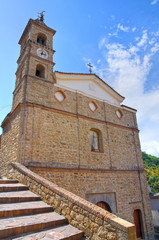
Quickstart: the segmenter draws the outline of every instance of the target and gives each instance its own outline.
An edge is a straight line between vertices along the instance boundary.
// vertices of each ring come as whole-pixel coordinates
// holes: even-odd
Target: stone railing
[[[31,191],[41,196],[42,200],[53,207],[54,211],[65,216],[70,224],[76,227],[84,232],[88,239],[93,240],[102,240],[106,239],[111,240],[135,240],[136,233],[134,225],[116,216],[76,195],[70,192],[43,178],[31,171],[24,166],[19,163],[11,163],[8,167],[8,177],[14,179],[12,178],[19,180],[19,182],[27,185]]]

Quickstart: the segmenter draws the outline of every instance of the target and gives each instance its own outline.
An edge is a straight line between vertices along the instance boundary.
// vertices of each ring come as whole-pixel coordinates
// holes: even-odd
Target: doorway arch
[[[108,203],[107,203],[103,201],[100,201],[96,203],[96,205],[110,212],[111,214],[112,211]]]
[[[143,226],[142,217],[142,213],[140,209],[135,209],[137,210],[134,210],[133,214],[134,222],[136,229],[136,236],[139,240],[140,239],[144,238],[143,233]]]

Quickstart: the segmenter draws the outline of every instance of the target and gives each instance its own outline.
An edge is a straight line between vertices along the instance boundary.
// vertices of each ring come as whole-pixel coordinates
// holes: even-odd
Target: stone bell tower
[[[14,93],[12,110],[14,110],[17,105],[21,102],[25,102],[27,99],[27,90],[29,82],[35,79],[41,81],[46,81],[53,82],[53,67],[55,64],[53,61],[53,55],[55,51],[53,49],[53,37],[56,31],[48,27],[44,22],[43,13],[41,15],[37,20],[30,19],[18,43],[21,44],[20,55],[17,61],[18,67],[16,73],[16,81]]]

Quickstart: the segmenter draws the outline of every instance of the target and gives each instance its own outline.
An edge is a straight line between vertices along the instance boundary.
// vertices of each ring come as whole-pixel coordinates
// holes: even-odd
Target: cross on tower
[[[89,68],[90,75],[92,72],[92,68],[94,67],[90,64],[92,63],[88,63],[87,65]]]

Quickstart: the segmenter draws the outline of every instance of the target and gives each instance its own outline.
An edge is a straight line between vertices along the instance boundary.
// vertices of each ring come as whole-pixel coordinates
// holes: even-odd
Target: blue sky
[[[50,27],[56,30],[57,32],[54,38],[54,48],[56,52],[54,56],[55,70],[66,72],[88,72],[87,63],[90,61],[93,65],[93,71],[103,79],[122,95],[126,97],[124,103],[138,110],[137,115],[140,132],[140,137],[142,150],[159,157],[159,54],[159,0],[94,0],[31,0],[24,1],[20,0],[0,0],[0,29],[1,33],[0,37],[1,55],[0,60],[1,72],[0,81],[1,85],[0,92],[0,123],[10,110],[12,102],[12,93],[14,89],[15,81],[15,74],[17,67],[16,61],[18,59],[20,47],[18,45],[18,41],[30,17],[36,20],[38,11],[45,10],[45,23]]]

